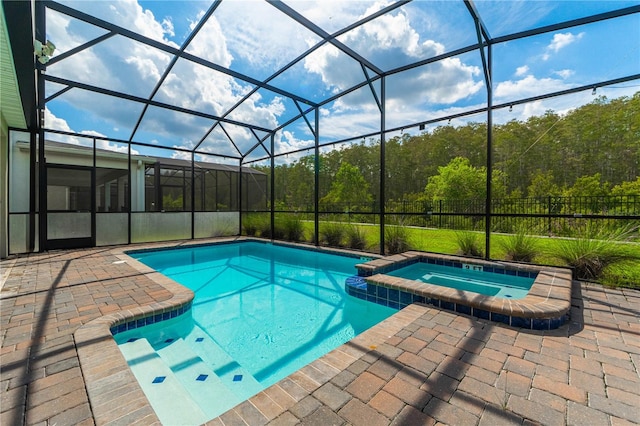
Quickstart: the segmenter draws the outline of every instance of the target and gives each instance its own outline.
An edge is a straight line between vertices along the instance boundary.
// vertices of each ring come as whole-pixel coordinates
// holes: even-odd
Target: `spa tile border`
[[[536,330],[548,330],[558,328],[569,320],[572,279],[571,269],[533,265],[480,260],[430,253],[412,251],[387,257],[357,265],[358,276],[350,277],[345,284],[347,292],[355,297],[397,309],[401,309],[413,303],[422,303],[487,320],[498,322],[515,327]],[[387,275],[385,273],[417,262],[421,262],[462,268],[465,264],[482,266],[485,272],[535,278],[530,291],[524,298],[515,300],[500,298],[439,286]]]

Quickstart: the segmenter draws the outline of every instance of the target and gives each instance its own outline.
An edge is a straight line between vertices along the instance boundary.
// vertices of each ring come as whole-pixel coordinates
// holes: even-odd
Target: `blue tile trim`
[[[533,329],[540,330],[549,330],[550,324],[550,320],[548,319],[533,319],[532,326]]]
[[[455,311],[462,314],[471,315],[471,310],[473,309],[469,306],[462,304],[456,303],[455,307]]]
[[[416,263],[425,263],[457,268],[462,268],[462,262],[454,260],[446,260],[435,257],[421,256],[419,257],[395,262],[373,269],[362,269],[358,268],[358,276],[366,277],[375,275],[379,273],[384,274],[410,265]],[[504,275],[509,275],[535,279],[538,275],[538,271],[523,270],[516,268],[507,268],[496,266],[491,266],[480,263],[477,263],[483,266],[483,272]]]
[[[401,309],[413,303],[429,304],[439,308],[452,311],[486,320],[503,323],[515,327],[527,329],[544,330],[556,329],[566,323],[570,319],[568,314],[558,318],[542,319],[536,319],[513,316],[492,312],[457,303],[440,300],[436,298],[426,297],[413,293],[366,283],[364,277],[358,276],[353,276],[346,279],[345,288],[348,295],[395,309]]]
[[[408,305],[412,303],[413,303],[413,294],[405,291],[400,291],[400,303],[403,305]]]
[[[482,309],[473,308],[473,312],[472,315],[480,319],[490,320],[490,312]]]
[[[131,330],[170,319],[190,312],[192,303],[190,302],[182,306],[171,311],[157,314],[152,314],[146,317],[112,326],[110,329],[111,334],[115,336],[117,334],[129,330]]]
[[[511,319],[511,326],[521,328],[527,329],[531,329],[531,319],[529,318],[524,318],[512,316]]]
[[[511,319],[512,318],[508,315],[492,312],[491,311],[491,315],[490,320],[494,322],[500,322],[505,324],[510,325]]]
[[[451,311],[455,310],[455,303],[442,300],[440,302],[440,306],[442,309],[451,310]]]

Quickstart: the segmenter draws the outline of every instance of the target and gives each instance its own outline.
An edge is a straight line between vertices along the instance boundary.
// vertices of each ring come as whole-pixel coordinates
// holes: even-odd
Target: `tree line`
[[[562,114],[550,110],[539,116],[533,116],[524,121],[515,119],[493,127],[492,148],[492,198],[565,196],[640,195],[640,91],[632,96],[613,99],[598,97],[592,102]],[[472,122],[462,126],[443,125],[417,135],[403,134],[385,141],[385,200],[390,201],[424,201],[486,198],[487,124]],[[380,199],[380,140],[346,144],[321,155],[319,162],[320,171],[319,198],[321,202],[331,203],[350,202],[377,203]],[[312,204],[314,183],[314,157],[307,156],[288,164],[275,166],[275,197],[279,206],[288,211]],[[253,167],[266,173],[271,174],[269,167]]]

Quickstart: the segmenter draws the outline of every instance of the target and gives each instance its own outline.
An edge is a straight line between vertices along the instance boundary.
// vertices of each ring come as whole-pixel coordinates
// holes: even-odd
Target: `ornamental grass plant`
[[[346,227],[346,234],[347,246],[353,249],[358,250],[364,250],[366,246],[366,232],[356,225],[352,224]]]
[[[528,234],[525,227],[520,227],[516,229],[516,233],[507,237],[507,238],[500,240],[499,244],[504,252],[506,260],[532,263],[536,257],[540,254],[538,239]]]
[[[324,241],[328,246],[337,247],[341,246],[344,237],[346,232],[346,228],[344,224],[339,222],[325,222],[320,227],[319,232],[321,241]]]
[[[465,256],[476,257],[483,257],[484,253],[483,254],[482,243],[479,234],[473,232],[467,231],[457,231],[456,234],[456,239],[458,246],[458,254]]]
[[[403,226],[398,226],[393,225],[389,226],[385,226],[384,233],[385,242],[384,242],[386,254],[396,254],[411,250],[411,245],[409,233],[407,228]]]
[[[553,251],[553,255],[570,267],[574,268],[575,277],[581,280],[598,281],[609,267],[640,263],[640,255],[637,251],[633,251],[627,242],[632,240],[637,234],[638,228],[625,227],[613,230],[598,228],[597,226],[588,224],[576,237],[560,240]]]

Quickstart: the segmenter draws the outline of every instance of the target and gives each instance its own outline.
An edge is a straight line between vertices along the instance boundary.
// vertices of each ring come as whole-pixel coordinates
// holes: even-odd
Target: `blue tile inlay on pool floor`
[[[157,378],[156,376],[152,382],[152,383],[156,384],[164,382],[164,381],[166,378],[166,376],[158,376]]]
[[[233,380],[235,382],[242,381],[243,377],[243,375],[234,375]]]
[[[194,340],[199,343],[205,340],[203,339],[205,338],[199,337]]]
[[[196,379],[196,381],[205,381],[208,377],[208,375],[204,374],[200,374]]]

